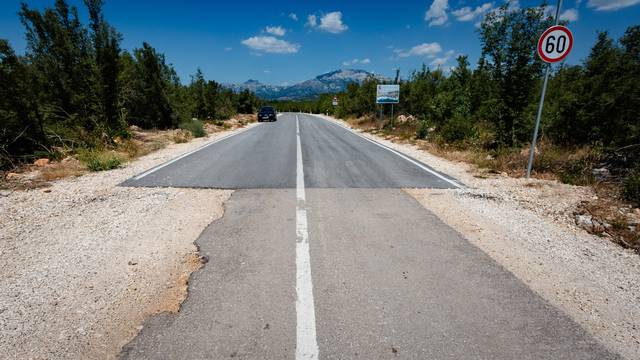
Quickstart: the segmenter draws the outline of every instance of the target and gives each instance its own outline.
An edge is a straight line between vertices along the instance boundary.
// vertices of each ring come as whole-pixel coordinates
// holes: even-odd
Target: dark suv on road
[[[277,121],[277,116],[276,111],[273,107],[267,106],[263,106],[260,110],[257,117],[258,122],[267,121]]]

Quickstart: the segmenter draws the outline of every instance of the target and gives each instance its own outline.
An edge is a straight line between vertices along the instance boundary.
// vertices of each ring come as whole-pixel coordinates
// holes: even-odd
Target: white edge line
[[[135,180],[138,180],[163,168],[173,163],[197,152],[207,147],[229,138],[254,128],[258,126],[258,125],[245,128],[237,132],[232,133],[222,137],[214,140],[195,149],[166,162],[156,166],[132,178]]]
[[[301,148],[301,141],[298,116],[296,114],[297,159],[296,178],[296,195],[297,199],[296,210],[296,329],[296,360],[318,359],[319,355],[319,349],[317,344],[316,331],[315,311],[311,271],[308,226],[306,207],[305,203],[306,199],[305,190],[303,164]]]
[[[423,170],[443,180],[460,189],[464,189],[465,187],[453,180],[447,178],[435,171],[414,160],[402,153],[376,141],[368,138],[348,127],[336,122],[317,116],[316,117],[343,128],[347,130],[353,134],[358,136],[378,146],[391,152],[417,166]]]

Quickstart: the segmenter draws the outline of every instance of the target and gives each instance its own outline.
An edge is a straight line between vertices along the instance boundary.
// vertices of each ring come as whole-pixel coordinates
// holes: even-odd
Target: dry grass
[[[620,186],[610,183],[597,183],[592,186],[598,197],[587,202],[583,202],[576,211],[576,214],[587,214],[591,216],[594,221],[594,227],[589,231],[592,233],[612,241],[624,247],[633,249],[637,252],[640,252],[640,233],[638,228],[640,220],[640,214],[629,205],[621,199]]]
[[[174,132],[174,133],[172,138],[174,143],[186,143],[190,141],[193,137],[191,133],[187,130],[179,129]]]
[[[40,174],[40,178],[45,181],[51,181],[74,176],[80,176],[84,174],[88,171],[86,166],[77,159],[72,157],[67,157],[63,161],[50,164],[41,170]]]

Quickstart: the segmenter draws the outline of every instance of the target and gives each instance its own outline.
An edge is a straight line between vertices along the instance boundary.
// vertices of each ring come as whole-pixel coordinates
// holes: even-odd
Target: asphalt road
[[[257,127],[209,146],[189,156],[161,168],[137,180],[133,178],[124,184],[131,186],[160,186],[238,189],[283,188],[296,188],[296,115],[299,119],[306,188],[393,188],[412,187],[451,188],[452,184],[404,159],[386,149],[352,133],[348,130],[320,118],[302,114],[283,114],[276,123],[263,123]],[[420,164],[432,170],[426,164]]]
[[[402,187],[444,188],[462,186],[453,179],[360,137],[339,126],[319,118],[300,114],[283,114],[277,123],[266,123],[124,183],[130,186],[171,186],[239,188],[228,201],[223,218],[209,225],[196,242],[209,262],[191,278],[189,295],[178,315],[160,315],[149,320],[137,338],[125,347],[120,357],[128,359],[458,359],[617,359],[568,317],[531,291],[528,287],[403,192]]]

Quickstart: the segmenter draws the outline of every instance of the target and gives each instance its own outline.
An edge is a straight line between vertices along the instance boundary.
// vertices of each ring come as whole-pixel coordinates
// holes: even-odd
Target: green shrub
[[[583,186],[585,185],[589,185],[594,183],[594,178],[592,174],[592,167],[590,163],[586,161],[582,160],[578,160],[570,163],[563,167],[558,174],[560,181],[567,184]]]
[[[630,175],[626,177],[623,184],[624,186],[623,191],[624,197],[628,200],[640,205],[640,169],[637,169],[630,174]]]
[[[472,138],[475,134],[475,130],[473,124],[470,120],[463,116],[459,115],[456,115],[444,123],[440,130],[440,135],[445,142],[451,143],[460,141]]]
[[[78,152],[79,160],[85,164],[89,170],[94,171],[101,171],[113,169],[117,168],[125,162],[125,159],[120,155],[114,152],[110,151],[104,151],[93,149],[85,149]]]
[[[203,137],[207,135],[202,122],[198,120],[189,120],[191,121],[186,121],[182,123],[178,126],[182,129],[189,131],[192,135],[194,138]]]
[[[416,138],[419,139],[425,139],[428,135],[429,130],[428,132],[429,127],[426,121],[423,120],[419,122],[418,128],[416,134]]]
[[[565,149],[557,147],[545,148],[543,152],[544,156],[540,156],[545,164],[536,164],[537,166],[544,167],[548,170],[557,173],[561,182],[573,185],[585,186],[594,184],[597,180],[592,173],[593,170],[602,159],[601,149],[594,147],[587,150],[575,149]],[[567,159],[567,153],[572,154]]]

